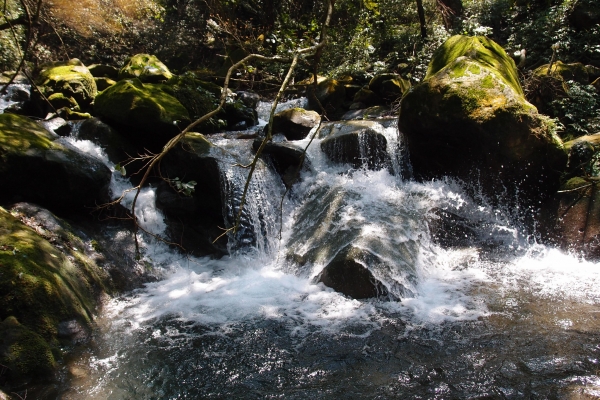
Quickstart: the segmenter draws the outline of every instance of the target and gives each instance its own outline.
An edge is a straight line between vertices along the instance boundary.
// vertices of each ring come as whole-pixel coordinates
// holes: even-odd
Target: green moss
[[[483,67],[497,71],[500,77],[517,93],[523,96],[524,94],[520,84],[515,63],[498,44],[488,38],[481,36],[470,37],[461,35],[455,35],[447,40],[434,54],[433,58],[428,68],[425,80],[430,78],[460,57],[465,56],[475,61]]]
[[[0,323],[0,357],[3,365],[7,366],[14,377],[31,376],[45,376],[49,375],[53,372],[56,363],[52,349],[48,344],[40,335],[23,325],[22,326],[14,316],[10,316]]]
[[[185,137],[183,143],[184,148],[190,151],[195,154],[208,154],[213,145],[205,136],[199,133],[193,132],[189,132]]]
[[[548,64],[543,65],[534,70],[534,75],[541,76],[549,76],[561,78],[562,80],[567,81],[572,80],[585,85],[589,84],[589,75],[585,66],[580,63],[565,64],[560,61],[556,61],[552,66],[551,72],[549,69],[550,65]]]
[[[95,110],[97,114],[120,124],[138,127],[152,131],[159,129],[164,125],[172,127],[175,121],[189,121],[190,117],[188,112],[182,104],[173,96],[165,91],[164,85],[144,84],[137,78],[120,81],[99,94],[95,102]]]
[[[155,82],[166,81],[174,76],[169,70],[156,56],[147,54],[137,54],[130,58],[119,72],[119,80],[133,78],[137,78],[144,82]]]
[[[53,142],[53,137],[51,133],[29,118],[14,114],[4,113],[0,115],[0,148],[3,153],[11,153],[22,152],[31,149],[47,150],[58,147]]]
[[[53,64],[41,70],[36,82],[43,94],[48,97],[56,93],[62,93],[67,98],[71,97],[82,107],[88,106],[97,95],[97,88],[94,78],[87,68],[78,59],[74,59],[65,64]]]
[[[0,207],[0,320],[5,320],[0,327],[0,364],[11,365],[11,370],[23,374],[34,374],[42,370],[46,371],[54,367],[54,353],[59,354],[57,332],[59,322],[76,319],[85,327],[91,323],[98,293],[106,290],[105,282],[106,274],[82,253],[74,249],[83,247],[84,243],[72,233],[61,227],[45,234],[52,236],[52,241],[64,243],[63,250],[59,250],[35,231],[21,223],[18,219]]]

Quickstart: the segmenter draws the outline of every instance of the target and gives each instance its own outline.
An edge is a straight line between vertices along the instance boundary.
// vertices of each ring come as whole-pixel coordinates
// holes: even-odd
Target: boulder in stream
[[[111,292],[110,278],[106,271],[99,267],[86,251],[88,244],[65,222],[56,218],[49,212],[32,206],[22,205],[10,212],[0,207],[0,263],[2,270],[0,277],[0,363],[7,368],[3,373],[3,379],[7,379],[13,387],[34,380],[46,378],[53,374],[66,346],[89,337],[92,321],[102,293]],[[29,227],[20,221],[26,221]]]
[[[108,200],[108,187],[111,177],[111,171],[99,160],[82,152],[66,143],[61,143],[56,135],[48,131],[29,118],[12,114],[0,114],[0,176],[1,198],[6,201],[30,201],[39,203],[52,209],[67,212],[83,211],[85,207],[93,207]]]
[[[72,59],[65,63],[52,63],[42,68],[39,72],[36,83],[42,93],[56,109],[64,107],[77,111],[87,109],[94,100],[97,94],[97,87],[94,78],[86,66],[79,59]],[[43,108],[47,107],[44,99],[38,99]]]
[[[350,164],[354,168],[358,168],[365,167],[374,170],[385,168],[390,165],[390,158],[387,147],[387,140],[384,135],[375,130],[378,126],[378,122],[366,121],[342,121],[344,122],[327,123],[322,125],[318,133],[318,137],[322,138],[321,149],[331,161]]]
[[[129,136],[134,144],[140,149],[147,148],[157,150],[163,146],[167,140],[179,133],[181,129],[191,122],[189,112],[174,95],[175,93],[165,85],[157,84],[145,84],[136,78],[122,80],[102,92],[97,96],[94,107],[96,114],[102,119],[118,127],[122,134]]]
[[[300,108],[291,108],[278,113],[273,116],[273,122],[272,133],[275,134],[279,133],[284,135],[289,140],[300,140],[305,138],[313,128],[319,124],[321,120],[319,114],[315,111],[310,111]]]
[[[216,242],[213,241],[224,232],[220,227],[226,226],[223,219],[224,202],[221,186],[221,173],[218,160],[223,156],[224,151],[211,143],[202,135],[198,133],[189,133],[183,141],[166,155],[160,166],[161,176],[170,180],[162,182],[157,189],[156,203],[158,208],[162,210],[166,218],[167,227],[170,238],[192,254],[221,256],[227,253],[227,236]],[[193,193],[187,195],[179,190],[173,182],[176,178],[183,183],[195,182]]]
[[[485,37],[469,37],[457,35],[450,38],[435,52],[424,81],[408,92],[402,100],[398,127],[405,137],[415,177],[424,180],[449,176],[457,178],[476,188],[494,202],[518,197],[526,209],[530,206],[536,207],[558,188],[560,174],[566,163],[566,153],[550,119],[537,113],[536,108],[525,100],[514,62],[499,45]]]

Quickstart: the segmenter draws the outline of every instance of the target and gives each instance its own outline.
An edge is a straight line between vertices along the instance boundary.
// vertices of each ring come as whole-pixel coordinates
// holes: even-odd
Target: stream
[[[229,256],[219,259],[187,257],[148,237],[141,237],[145,264],[162,271],[164,279],[108,301],[96,321],[97,329],[89,346],[68,360],[59,399],[278,399],[526,399],[600,399],[600,276],[597,265],[540,244],[511,217],[510,205],[496,208],[472,200],[458,183],[448,180],[418,183],[402,177],[400,163],[383,170],[353,169],[331,162],[323,155],[318,137],[308,146],[309,167],[279,205],[284,191],[282,180],[266,164],[258,168],[248,207],[247,224],[255,224],[248,239],[231,247]],[[350,241],[384,261],[367,267],[387,288],[391,296],[361,300],[351,299],[315,281],[332,254]],[[447,210],[479,225],[478,244],[444,249],[431,237],[429,225],[435,209]],[[160,235],[166,229],[161,213],[154,205],[154,188],[145,188],[138,202],[137,214],[145,228]],[[230,213],[236,209],[245,175],[234,165],[222,165],[229,190]],[[237,140],[219,134],[210,140],[228,151],[250,158],[252,140]],[[381,125],[392,161],[401,157],[397,128],[394,123]],[[69,139],[74,145],[107,161],[99,149],[89,142]],[[115,195],[131,185],[115,172],[111,186]],[[302,148],[310,143],[307,139],[297,142]],[[312,261],[298,263],[307,254]],[[130,207],[131,196],[122,202]]]

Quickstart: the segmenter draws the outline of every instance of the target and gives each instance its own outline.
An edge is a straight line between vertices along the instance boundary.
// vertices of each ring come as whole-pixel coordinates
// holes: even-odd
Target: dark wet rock
[[[361,109],[351,110],[345,113],[340,119],[342,121],[374,119],[387,117],[391,112],[389,107],[383,106],[374,106],[370,107]]]
[[[382,98],[372,90],[366,87],[362,87],[354,96],[353,99],[353,103],[359,103],[367,107],[375,105],[382,104],[383,102]]]
[[[355,168],[366,167],[370,169],[381,169],[389,166],[390,158],[387,149],[387,141],[382,134],[374,130],[368,122],[362,123],[359,121],[349,121],[323,125],[319,133],[319,137],[323,138],[321,145],[322,150],[331,161],[342,163],[349,163]]]
[[[202,134],[190,133],[178,146],[170,151],[161,163],[161,174],[164,178],[173,179],[178,178],[184,182],[196,181],[196,185],[192,195],[188,196],[175,190],[173,186],[164,181],[157,187],[157,207],[163,211],[171,240],[181,245],[185,250],[197,255],[208,255],[221,256],[227,253],[227,236],[214,243],[212,242],[224,232],[218,227],[224,227],[223,212],[223,203],[221,185],[221,174],[218,160],[224,151],[210,143]]]
[[[387,288],[380,282],[376,280],[372,273],[364,266],[380,261],[377,256],[369,252],[350,245],[339,252],[335,257],[322,271],[318,278],[318,281],[329,287],[354,299],[361,299],[388,296]]]
[[[596,261],[600,259],[600,189],[599,185],[600,181],[600,134],[581,137],[566,143],[565,147],[569,150],[569,158],[565,174],[565,181],[557,192],[545,205],[542,211],[543,223],[541,230],[547,240],[565,250],[574,252],[588,259]]]
[[[121,164],[129,158],[137,155],[136,148],[117,131],[101,120],[97,118],[91,118],[75,124],[71,133],[74,138],[81,140],[89,140],[102,148],[109,160],[115,164]],[[131,173],[136,172],[136,165],[132,163],[129,167]]]
[[[45,128],[51,132],[53,132],[60,136],[68,136],[72,130],[72,126],[65,119],[58,117],[52,119],[40,121],[40,124]]]
[[[600,23],[600,10],[598,10],[597,4],[593,1],[579,1],[574,4],[568,17],[568,21],[573,28],[578,31],[587,30],[592,28]]]
[[[261,98],[257,93],[246,91],[240,91],[236,93],[236,95],[237,99],[241,101],[244,105],[253,109],[257,109],[256,108]]]
[[[104,77],[94,77],[98,91],[102,91],[116,84],[116,81],[112,79]]]
[[[334,119],[342,115],[347,110],[343,107],[346,98],[345,87],[343,83],[334,79],[326,78],[318,81],[319,82],[315,91],[314,86],[310,85],[307,86],[309,105],[309,109],[321,113],[324,109],[327,115],[327,116]],[[316,98],[319,102],[315,101]]]
[[[382,99],[388,101],[394,101],[403,95],[406,91],[410,89],[411,85],[409,81],[396,74],[387,73],[385,74],[380,74],[373,77],[369,83],[369,90],[370,90]]]
[[[55,135],[28,118],[10,114],[0,114],[0,185],[3,189],[1,197],[6,201],[28,201],[37,202],[54,210],[61,210],[65,212],[83,211],[87,207],[93,207],[108,200],[108,187],[111,177],[111,171],[99,160],[82,152],[66,143],[60,143]]]
[[[224,111],[228,129],[233,130],[244,130],[258,124],[258,115],[255,109],[247,106],[240,100],[236,100],[231,103],[225,103]]]
[[[276,140],[278,136],[275,136],[273,141],[268,142],[263,149],[262,153],[270,158],[273,165],[287,187],[289,187],[297,181],[301,167],[307,168],[308,161],[305,158],[304,148],[298,146],[291,142],[284,140]],[[257,138],[253,143],[253,150],[257,152],[264,138]]]

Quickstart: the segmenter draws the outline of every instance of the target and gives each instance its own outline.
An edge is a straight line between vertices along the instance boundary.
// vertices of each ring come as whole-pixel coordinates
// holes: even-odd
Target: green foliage
[[[169,181],[170,183],[177,191],[185,196],[190,197],[192,196],[195,190],[195,186],[197,185],[197,182],[192,180],[193,181],[185,182],[181,181],[179,177],[177,177]]]
[[[563,137],[572,138],[600,132],[600,117],[599,113],[600,105],[600,96],[593,86],[580,84],[574,81],[566,81],[567,97],[560,98],[551,102],[551,106],[554,116],[560,120],[564,127]]]

